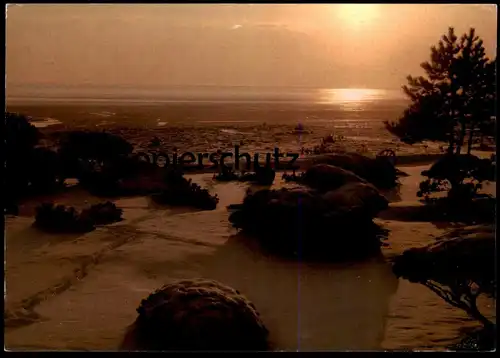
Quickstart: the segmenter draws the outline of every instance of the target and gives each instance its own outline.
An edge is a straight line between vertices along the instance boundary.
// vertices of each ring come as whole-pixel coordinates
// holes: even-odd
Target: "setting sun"
[[[337,16],[341,19],[344,24],[354,29],[370,25],[378,16],[379,14],[380,5],[376,4],[341,4],[336,7]]]

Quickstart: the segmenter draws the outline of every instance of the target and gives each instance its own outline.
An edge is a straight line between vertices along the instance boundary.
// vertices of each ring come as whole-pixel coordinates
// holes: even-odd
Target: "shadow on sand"
[[[386,197],[389,202],[400,202],[402,199],[401,192],[400,190],[401,184],[397,184],[394,188],[382,190],[380,192]]]
[[[438,228],[443,228],[458,227],[467,224],[488,223],[494,221],[494,210],[496,199],[492,199],[486,198],[486,200],[479,200],[468,203],[464,203],[457,207],[459,208],[458,212],[452,207],[445,204],[421,203],[417,202],[411,203],[397,203],[393,204],[385,211],[379,213],[378,218],[385,220],[390,220],[406,222],[430,222]]]
[[[300,262],[278,258],[263,252],[255,240],[245,238],[241,233],[232,236],[211,255],[195,259],[200,265],[201,270],[206,278],[215,279],[238,290],[248,297],[256,306],[270,332],[271,345],[278,350],[358,350],[379,349],[384,335],[385,321],[388,311],[390,298],[397,291],[398,281],[392,272],[391,267],[381,256],[358,263],[344,263],[340,264],[311,262]]]

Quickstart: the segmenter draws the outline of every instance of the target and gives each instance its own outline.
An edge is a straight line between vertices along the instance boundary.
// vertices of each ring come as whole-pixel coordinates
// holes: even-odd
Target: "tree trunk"
[[[494,329],[496,325],[492,322],[482,314],[481,313],[477,307],[476,300],[477,297],[473,297],[475,298],[470,299],[470,308],[468,312],[467,313],[473,318],[477,320],[483,324],[484,328],[489,329]]]
[[[454,150],[454,145],[453,140],[451,140],[448,147],[447,152],[449,154],[453,154]]]
[[[456,155],[460,155],[462,147],[464,144],[464,142],[466,134],[466,126],[464,121],[463,118],[460,122],[460,136],[457,145]]]
[[[484,135],[484,133],[481,133],[480,142],[481,148],[484,144],[485,133]]]
[[[454,150],[455,139],[454,136],[454,131],[455,130],[451,129],[449,137],[449,143],[447,151],[447,154],[453,154]]]
[[[471,154],[472,147],[474,134],[474,128],[475,127],[471,126],[469,134],[468,143],[468,145],[467,154]]]

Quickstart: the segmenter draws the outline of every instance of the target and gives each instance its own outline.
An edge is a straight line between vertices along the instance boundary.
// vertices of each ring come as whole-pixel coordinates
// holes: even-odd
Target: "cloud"
[[[234,30],[238,29],[242,27],[242,25],[236,24],[232,26],[231,29]]]

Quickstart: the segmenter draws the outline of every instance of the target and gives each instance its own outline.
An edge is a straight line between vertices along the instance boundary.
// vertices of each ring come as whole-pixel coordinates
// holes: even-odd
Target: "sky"
[[[496,56],[497,30],[496,5],[437,4],[427,5],[405,4],[169,4],[147,4],[55,5],[27,4],[23,5],[8,5],[6,25],[6,66],[7,86],[15,84],[33,84],[149,87],[187,85],[316,87],[331,88],[372,88],[399,89],[408,74],[417,75],[422,72],[419,65],[429,58],[430,46],[437,43],[451,25],[461,34],[473,26],[483,41],[490,57]]]

